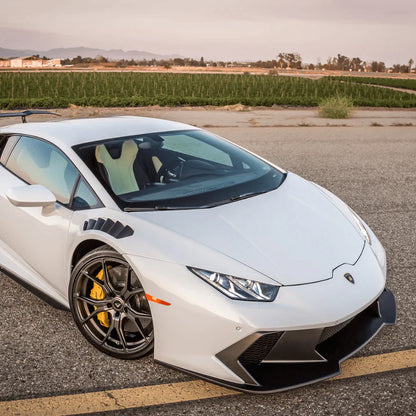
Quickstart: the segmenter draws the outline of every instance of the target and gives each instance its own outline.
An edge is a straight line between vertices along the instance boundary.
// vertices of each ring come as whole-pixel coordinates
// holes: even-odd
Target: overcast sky
[[[183,0],[14,0],[1,2],[0,47],[17,49],[32,48],[42,50],[59,47],[87,46],[106,49],[132,49],[164,54],[177,54],[198,58],[203,55],[207,59],[237,59],[242,60],[273,59],[278,52],[298,51],[306,62],[326,61],[328,57],[341,53],[350,57],[357,56],[367,60],[383,60],[389,65],[393,63],[407,63],[410,58],[416,59],[416,0]]]

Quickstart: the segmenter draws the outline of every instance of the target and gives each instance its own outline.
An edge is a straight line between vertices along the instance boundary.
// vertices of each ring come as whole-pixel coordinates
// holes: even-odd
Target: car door
[[[60,293],[66,298],[67,290],[64,277],[66,260],[68,253],[68,231],[73,214],[74,200],[78,208],[90,208],[91,204],[98,203],[98,199],[92,197],[93,202],[89,202],[85,198],[91,198],[91,193],[86,192],[88,188],[75,167],[62,151],[53,144],[38,138],[22,136],[16,140],[13,149],[9,149],[9,154],[2,155],[2,162],[0,180],[0,237],[3,242],[10,250],[18,255]],[[11,188],[25,185],[26,184],[39,184],[44,186],[54,194],[56,199],[55,209],[47,210],[41,207],[16,207],[7,199],[7,193]],[[80,191],[84,197],[76,196]]]

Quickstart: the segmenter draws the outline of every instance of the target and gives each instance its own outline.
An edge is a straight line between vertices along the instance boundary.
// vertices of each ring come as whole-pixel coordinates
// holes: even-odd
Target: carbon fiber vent
[[[334,326],[324,328],[323,333],[322,331],[321,337],[319,343],[321,343],[325,341],[333,336],[350,323],[353,318],[350,319],[344,322]]]
[[[114,221],[110,219],[99,218],[97,219],[91,219],[84,222],[83,230],[98,230],[106,233],[112,236],[117,239],[128,237],[134,234],[134,230],[130,226],[122,224],[118,221],[114,222]]]
[[[282,336],[283,332],[274,332],[263,335],[259,338],[239,357],[239,361],[242,365],[249,364],[259,364],[269,353],[277,341]]]

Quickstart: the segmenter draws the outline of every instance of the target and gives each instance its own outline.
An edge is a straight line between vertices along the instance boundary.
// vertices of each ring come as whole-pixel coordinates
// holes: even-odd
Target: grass
[[[0,109],[40,108],[64,108],[73,104],[79,106],[115,107],[160,105],[161,106],[202,106],[209,105],[220,106],[240,104],[250,106],[268,106],[279,105],[302,106],[317,106],[325,99],[332,97],[350,97],[354,106],[397,107],[405,108],[416,107],[416,97],[403,92],[338,80],[331,77],[314,80],[298,77],[279,77],[264,75],[145,73],[129,72],[125,73],[115,72],[1,72],[0,77]]]
[[[322,100],[319,107],[319,115],[324,118],[339,119],[345,119],[350,117],[353,109],[353,101],[351,98],[343,96],[334,96]]]

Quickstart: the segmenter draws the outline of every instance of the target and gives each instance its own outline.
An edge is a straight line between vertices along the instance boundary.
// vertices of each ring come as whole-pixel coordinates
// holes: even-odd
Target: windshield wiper
[[[266,190],[264,191],[250,192],[239,195],[225,199],[225,200],[218,201],[208,205],[204,206],[204,208],[207,207],[212,207],[220,205],[245,199],[263,194],[268,192],[272,190]]]
[[[268,192],[272,190],[270,188],[270,190],[251,192],[246,193],[236,196],[228,198],[224,200],[219,201],[199,207],[200,208],[210,208],[218,206],[228,204],[226,203],[234,202],[245,199],[263,194]]]
[[[269,190],[265,190],[267,191],[250,192],[223,200],[209,204],[198,206],[189,206],[185,207],[175,206],[155,206],[154,209],[157,210],[174,210],[195,209],[200,209],[209,208],[217,206],[227,204],[225,203],[233,202],[245,199],[265,193],[269,192]]]
[[[167,206],[159,205],[154,207],[154,210],[160,211],[167,210],[179,210],[192,209],[196,207],[176,206]]]
[[[126,212],[132,212],[151,211],[155,211],[174,210],[181,210],[194,209],[203,208],[198,206],[197,207],[189,206],[173,206],[155,205],[157,206],[142,208],[144,207],[125,207],[124,210]]]
[[[250,192],[246,193],[209,204],[197,206],[179,206],[157,205],[149,208],[129,207],[124,208],[125,213],[126,212],[153,211],[181,210],[199,209],[210,208],[245,199],[255,196],[263,194],[268,192],[272,190],[264,190],[266,191]]]
[[[230,198],[231,201],[236,201],[252,197],[252,196],[256,196],[267,192],[269,191],[259,191],[257,192],[250,192],[234,197]]]

